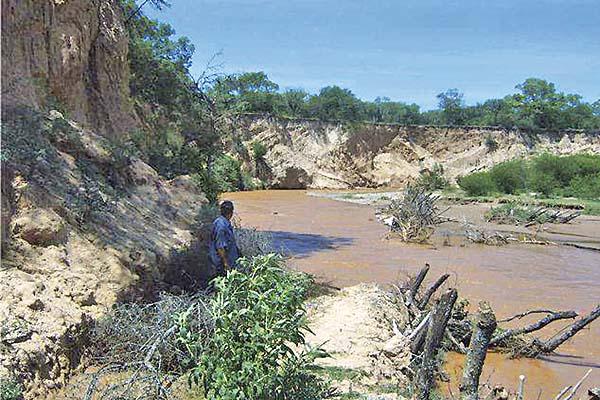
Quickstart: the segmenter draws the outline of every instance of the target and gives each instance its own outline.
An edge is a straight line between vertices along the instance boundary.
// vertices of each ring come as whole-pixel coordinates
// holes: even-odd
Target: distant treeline
[[[583,129],[600,129],[600,100],[590,104],[583,101],[580,95],[558,92],[554,84],[541,79],[531,78],[516,86],[517,92],[500,99],[493,99],[471,106],[465,104],[462,93],[456,89],[450,89],[437,95],[438,109],[422,112],[417,104],[393,101],[385,97],[379,97],[372,101],[364,101],[356,97],[350,90],[335,86],[324,87],[316,94],[311,94],[302,89],[288,89],[280,92],[279,85],[269,79],[265,72],[250,72],[220,77],[211,89],[211,95],[223,112],[267,113],[276,116],[310,118],[325,120],[356,121],[382,123],[445,125],[467,125],[517,127],[526,129],[557,130],[570,128]]]

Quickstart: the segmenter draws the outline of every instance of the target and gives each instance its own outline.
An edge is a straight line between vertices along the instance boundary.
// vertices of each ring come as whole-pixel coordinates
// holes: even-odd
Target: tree
[[[328,86],[321,89],[318,95],[310,97],[308,106],[310,115],[317,118],[325,120],[335,120],[356,121],[361,120],[361,106],[360,102],[352,92],[348,89],[344,89],[337,86]]]
[[[218,80],[211,93],[217,100],[223,110],[238,112],[269,113],[274,113],[276,109],[279,98],[277,91],[279,87],[276,83],[272,82],[264,72],[249,72],[241,74],[235,74],[226,76]]]
[[[306,115],[306,103],[309,96],[307,92],[302,89],[287,89],[281,96],[282,100],[280,110],[284,114],[295,117],[300,117]]]
[[[441,110],[446,123],[452,125],[460,125],[465,123],[465,117],[463,107],[464,105],[463,94],[456,89],[449,89],[445,92],[437,95],[439,109]]]
[[[581,95],[557,92],[554,84],[538,78],[529,78],[515,87],[521,92],[513,95],[514,105],[518,112],[519,125],[531,128],[549,130],[556,130],[568,128],[587,128],[595,126],[592,106],[581,102]]]

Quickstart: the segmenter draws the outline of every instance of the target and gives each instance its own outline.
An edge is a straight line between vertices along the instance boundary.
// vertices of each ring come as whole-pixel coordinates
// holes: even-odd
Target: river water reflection
[[[533,308],[572,309],[582,314],[588,312],[600,301],[600,256],[597,252],[564,246],[510,245],[501,247],[466,245],[461,236],[446,232],[444,238],[448,245],[407,245],[394,240],[385,240],[386,228],[375,220],[374,207],[309,196],[303,191],[257,191],[233,193],[224,196],[235,202],[237,214],[244,225],[272,232],[278,245],[284,248],[292,257],[292,265],[323,280],[339,286],[353,285],[359,282],[375,282],[386,284],[404,280],[408,274],[413,274],[427,262],[431,265],[430,277],[436,277],[446,272],[451,274],[451,284],[457,287],[461,296],[468,298],[474,305],[479,300],[489,300],[499,319]],[[507,360],[504,355],[492,354],[483,373],[483,378],[515,390],[520,373],[526,375],[528,396],[537,396],[541,389],[544,394],[542,398],[554,397],[564,386],[576,383],[589,368],[594,368],[584,387],[600,386],[600,320],[560,348],[560,355],[543,360]],[[581,228],[591,239],[600,243],[600,219],[588,219]],[[451,375],[458,375],[461,362],[459,355],[449,355],[446,368]],[[542,331],[549,336],[562,326],[558,323],[554,330]],[[473,212],[464,208],[466,215]],[[523,319],[519,324],[531,322]]]

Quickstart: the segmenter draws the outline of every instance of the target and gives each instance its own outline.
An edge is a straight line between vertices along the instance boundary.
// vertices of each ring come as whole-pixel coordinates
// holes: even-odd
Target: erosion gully
[[[276,244],[291,254],[291,265],[335,286],[347,286],[362,282],[377,282],[384,285],[405,280],[407,276],[416,273],[426,262],[431,265],[429,280],[433,279],[444,273],[451,273],[450,284],[458,288],[461,296],[469,299],[473,306],[480,300],[489,300],[499,319],[533,308],[572,309],[582,314],[589,312],[600,300],[600,253],[562,245],[547,246],[516,244],[499,247],[467,244],[460,234],[458,226],[441,226],[430,245],[412,245],[385,239],[387,228],[375,220],[374,207],[305,195],[306,191],[256,191],[226,194],[227,198],[235,202],[237,215],[244,226],[252,226],[272,233]],[[596,321],[560,348],[559,354],[539,359],[508,360],[504,354],[489,354],[481,380],[516,390],[520,374],[526,375],[526,398],[553,398],[564,387],[578,381],[589,368],[594,370],[581,389],[600,385],[600,322]],[[576,240],[596,247],[600,246],[600,218],[586,217],[563,229]],[[455,354],[448,354],[445,368],[451,377],[451,383],[441,383],[443,391],[457,391],[457,378],[460,374],[462,356]],[[449,211],[450,215],[481,219],[485,205],[455,206]],[[541,338],[550,336],[566,324],[556,323],[540,333]],[[522,319],[518,324],[528,323],[533,320]]]

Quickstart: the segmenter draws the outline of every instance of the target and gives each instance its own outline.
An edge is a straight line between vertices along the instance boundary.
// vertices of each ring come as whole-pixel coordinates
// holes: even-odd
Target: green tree
[[[362,119],[361,110],[361,104],[359,99],[348,89],[344,89],[337,86],[328,86],[321,89],[318,95],[311,96],[308,103],[309,112],[311,116],[324,120],[333,120],[358,121]]]
[[[448,89],[447,91],[437,95],[438,103],[438,107],[442,112],[443,117],[446,124],[455,125],[460,125],[465,123],[465,116],[463,108],[464,104],[463,94],[456,89]]]

